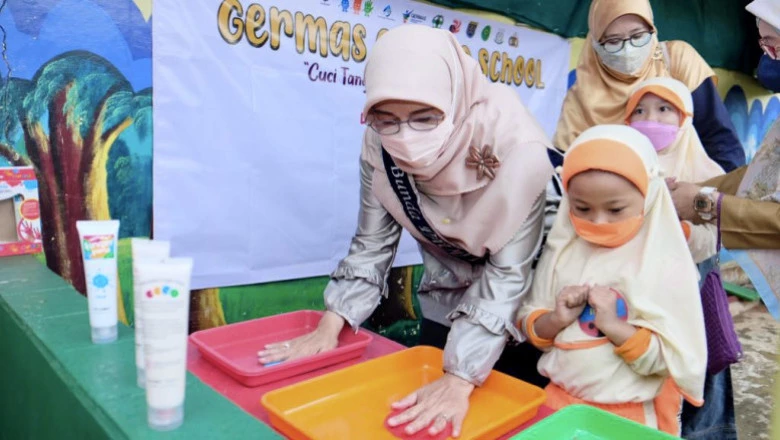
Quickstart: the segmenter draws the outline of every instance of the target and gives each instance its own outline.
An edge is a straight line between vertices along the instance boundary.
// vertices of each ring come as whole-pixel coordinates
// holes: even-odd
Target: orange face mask
[[[569,215],[573,226],[577,234],[583,239],[595,245],[611,248],[615,248],[625,244],[636,236],[643,223],[643,216],[632,217],[615,223],[608,223],[596,224],[575,216],[570,211]]]

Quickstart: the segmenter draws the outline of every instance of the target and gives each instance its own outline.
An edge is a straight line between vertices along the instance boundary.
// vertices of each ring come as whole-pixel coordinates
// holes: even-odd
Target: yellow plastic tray
[[[384,426],[385,419],[390,412],[390,404],[425,384],[442,377],[442,351],[434,347],[419,346],[388,355],[267,393],[262,397],[261,402],[268,412],[272,426],[293,440],[328,440],[369,439],[376,440],[396,438]],[[496,439],[534,417],[546,398],[545,392],[540,388],[493,370],[485,383],[472,394],[469,412],[459,439]]]

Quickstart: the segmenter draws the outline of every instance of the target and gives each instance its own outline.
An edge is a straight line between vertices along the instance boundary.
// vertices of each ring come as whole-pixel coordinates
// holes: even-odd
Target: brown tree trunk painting
[[[107,103],[112,90],[100,101],[100,105],[95,111],[97,115],[86,140],[79,135],[77,124],[81,122],[68,110],[67,97],[73,85],[72,82],[56,94],[48,110],[50,136],[46,136],[40,122],[24,123],[26,147],[40,184],[43,228],[48,238],[44,244],[48,266],[71,283],[81,292],[86,292],[81,251],[76,224],[76,220],[110,220],[106,184],[106,163],[111,146],[124,129],[132,125],[132,118],[128,117],[112,127],[106,129],[102,126]]]
[[[26,156],[13,149],[17,141],[0,138],[0,155],[16,166],[33,165],[38,180],[43,234],[43,245],[48,267],[68,281],[83,294],[86,290],[80,244],[76,227],[77,220],[111,220],[108,195],[107,170],[109,154],[112,147],[122,133],[133,124],[136,112],[151,105],[150,98],[137,100],[128,83],[110,63],[92,54],[77,52],[62,55],[46,64],[31,82],[24,84],[19,80],[6,82],[3,87],[19,94],[11,100],[3,118],[5,135],[12,131],[14,122],[19,126]],[[119,301],[119,316],[125,323],[124,303]]]
[[[207,329],[220,326],[225,325],[226,321],[218,288],[211,288],[192,291],[191,296],[190,332]]]

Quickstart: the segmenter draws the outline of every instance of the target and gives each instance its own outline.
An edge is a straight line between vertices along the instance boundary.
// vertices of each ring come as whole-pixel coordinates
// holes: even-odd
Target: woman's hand
[[[701,224],[703,221],[694,208],[694,198],[702,188],[692,183],[675,181],[675,179],[669,178],[666,182],[671,194],[675,208],[680,219],[689,221],[695,224]]]
[[[339,315],[326,310],[317,327],[314,331],[299,337],[286,341],[266,345],[264,350],[257,352],[259,362],[265,364],[300,358],[331,350],[337,347],[338,343],[338,336],[345,323],[344,319]]]
[[[441,378],[419,389],[391,405],[393,409],[407,409],[404,412],[388,420],[389,426],[396,426],[412,421],[404,429],[407,434],[413,434],[433,424],[428,431],[430,435],[437,435],[445,429],[448,422],[452,422],[452,437],[459,437],[469,406],[469,397],[474,388],[473,384],[457,376],[447,373]]]

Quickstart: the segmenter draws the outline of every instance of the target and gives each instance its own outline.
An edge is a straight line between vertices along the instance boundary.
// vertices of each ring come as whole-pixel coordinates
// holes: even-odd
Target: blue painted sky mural
[[[75,50],[84,50],[103,57],[116,67],[130,82],[136,91],[152,86],[151,63],[152,56],[151,17],[147,20],[138,5],[131,0],[7,0],[6,10],[0,15],[0,22],[7,34],[7,58],[11,64],[12,76],[18,78],[31,79],[41,66],[59,54]]]
[[[745,148],[747,160],[750,161],[759,149],[762,141],[770,127],[780,114],[780,101],[776,95],[769,98],[765,105],[760,99],[755,99],[749,104],[743,88],[737,85],[730,89],[724,100],[740,140]]]

